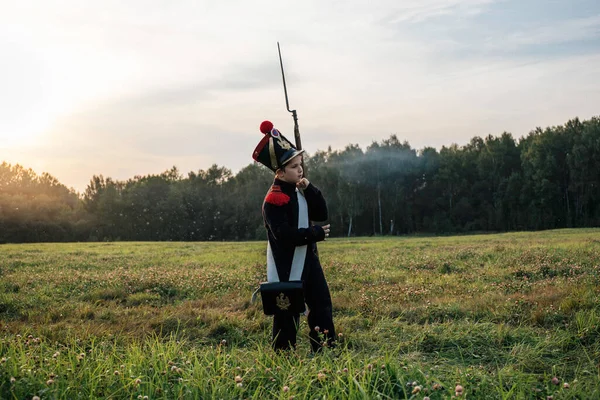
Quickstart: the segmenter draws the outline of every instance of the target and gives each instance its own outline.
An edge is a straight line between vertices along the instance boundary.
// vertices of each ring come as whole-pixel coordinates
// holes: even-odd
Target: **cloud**
[[[494,0],[425,0],[427,1],[402,2],[394,4],[394,10],[380,20],[381,23],[388,24],[400,24],[405,23],[418,24],[428,20],[437,18],[442,16],[463,17],[471,17],[484,11],[488,5],[494,2]]]
[[[485,58],[532,60],[586,54],[600,50],[600,5],[589,0],[576,0],[572,3],[552,2],[534,0],[529,2],[503,1],[448,1],[430,2],[418,7],[411,6],[397,18],[392,14],[383,19],[383,29],[389,30],[391,41],[409,40],[428,50],[421,53],[426,61],[434,60],[442,68],[465,59],[474,60]]]
[[[501,41],[494,43],[494,47],[500,47],[506,49],[514,49],[523,46],[543,46],[581,41],[596,41],[596,45],[600,45],[598,41],[600,38],[600,14],[591,16],[557,21],[543,25],[535,26],[528,29],[511,33]]]

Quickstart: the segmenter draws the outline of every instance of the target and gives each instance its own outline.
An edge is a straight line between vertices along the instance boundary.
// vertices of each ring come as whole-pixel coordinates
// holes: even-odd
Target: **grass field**
[[[600,399],[600,228],[470,236],[334,239],[320,244],[320,257],[332,292],[336,327],[340,335],[338,348],[315,356],[310,354],[306,321],[303,317],[297,352],[279,356],[270,350],[271,319],[262,314],[261,304],[249,304],[251,293],[265,277],[265,243],[92,243],[0,245],[0,399],[85,399],[230,398],[265,399],[424,398],[519,399]]]

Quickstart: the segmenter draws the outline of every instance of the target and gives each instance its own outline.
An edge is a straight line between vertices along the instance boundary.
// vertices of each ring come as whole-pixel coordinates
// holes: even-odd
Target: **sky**
[[[341,150],[350,143],[366,147],[393,134],[416,149],[467,144],[473,136],[499,135],[506,131],[519,139],[535,128],[560,125],[573,118],[587,119],[600,115],[600,8],[598,0],[334,0],[274,1],[60,0],[16,1],[0,0],[0,160],[51,174],[67,187],[83,192],[94,174],[123,181],[138,175],[158,174],[175,166],[185,175],[218,164],[235,172],[252,163],[251,153],[262,137],[258,125],[267,118],[288,138],[293,141],[293,119],[286,109],[277,50],[280,41],[291,108],[297,110],[303,146],[309,154],[332,147]]]

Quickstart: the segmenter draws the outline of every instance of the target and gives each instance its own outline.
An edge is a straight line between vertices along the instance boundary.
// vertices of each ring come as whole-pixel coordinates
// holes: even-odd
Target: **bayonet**
[[[285,77],[283,64],[282,59],[279,42],[277,42],[281,70],[283,82],[287,111],[291,113],[294,121],[294,134],[296,146],[297,149],[300,150],[302,149],[301,141],[298,123],[298,119],[296,110],[290,110],[289,102],[288,97]]]

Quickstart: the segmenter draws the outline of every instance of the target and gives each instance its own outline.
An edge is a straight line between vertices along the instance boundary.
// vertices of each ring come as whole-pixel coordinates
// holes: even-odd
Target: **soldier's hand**
[[[330,229],[330,224],[328,224],[323,226],[322,227],[323,231],[324,229],[325,234],[325,238],[329,237]]]
[[[303,178],[296,184],[297,188],[301,189],[305,189],[309,186],[310,182],[305,178]]]

